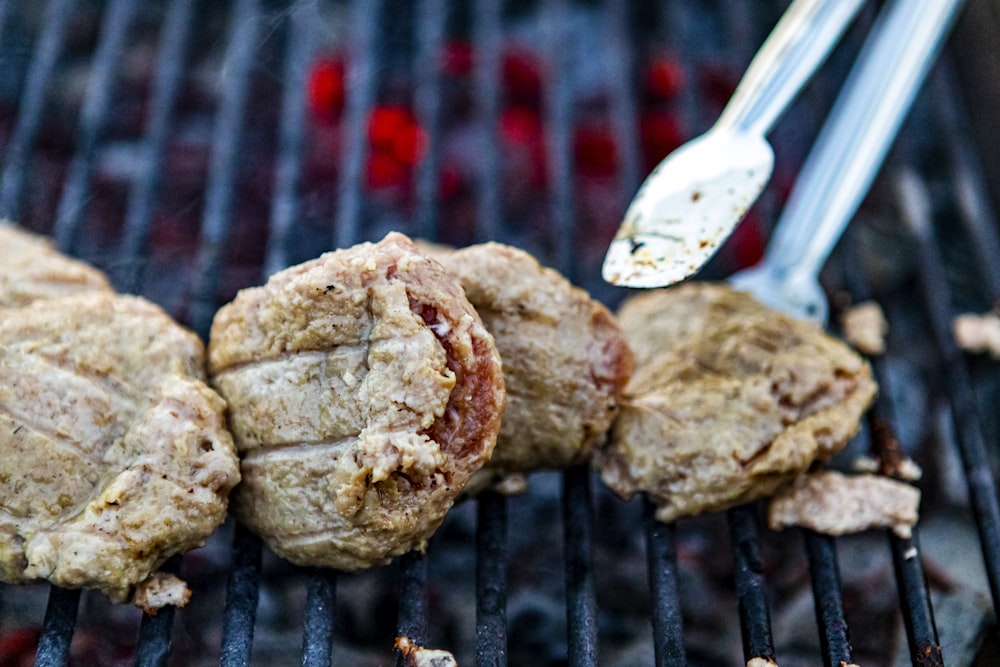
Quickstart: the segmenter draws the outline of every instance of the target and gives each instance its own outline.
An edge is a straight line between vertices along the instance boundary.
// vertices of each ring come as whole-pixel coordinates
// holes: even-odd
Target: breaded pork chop
[[[484,464],[493,452],[505,399],[500,360],[493,341],[455,280],[438,263],[416,252],[408,238],[393,232],[378,244],[367,243],[331,253],[273,275],[265,286],[244,290],[218,313],[212,326],[209,357],[212,381],[229,404],[231,429],[242,457],[243,483],[234,491],[235,516],[264,538],[273,551],[295,563],[357,571],[422,546],[436,529],[472,474]]]
[[[623,390],[633,370],[632,355],[615,317],[601,304],[556,271],[543,266],[528,253],[499,243],[486,243],[455,250],[438,247],[431,250],[449,272],[456,276],[496,343],[502,359],[508,399],[495,452],[481,474],[490,476],[560,468],[587,461],[595,444],[603,440],[617,412]]]
[[[140,298],[99,291],[40,301],[21,308],[0,308],[0,578],[13,584],[41,578],[63,587],[100,589],[115,601],[124,601],[170,556],[201,545],[225,518],[228,492],[239,480],[236,452],[225,424],[223,400],[203,382],[204,349],[200,341],[155,306]]]
[[[606,484],[625,498],[643,490],[655,502],[660,521],[723,509],[769,495],[819,461],[839,451],[858,430],[860,419],[877,391],[868,364],[846,345],[826,334],[817,324],[791,319],[722,284],[690,283],[679,287],[651,292],[628,299],[618,313],[638,364],[606,447],[595,453],[594,462]]]
[[[20,229],[5,221],[0,221],[0,307],[14,307],[26,305],[36,300],[54,298],[78,293],[94,291],[111,292],[112,288],[103,274],[98,270],[84,263],[66,256],[57,251],[50,240]]]

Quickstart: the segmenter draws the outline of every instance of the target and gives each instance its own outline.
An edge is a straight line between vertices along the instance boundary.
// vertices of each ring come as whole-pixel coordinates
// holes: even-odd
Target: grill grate
[[[500,144],[502,51],[505,20],[533,3],[426,0],[411,10],[392,0],[325,4],[310,0],[280,7],[258,0],[235,0],[229,13],[222,81],[213,126],[192,285],[179,315],[203,337],[231,277],[224,276],[234,236],[244,152],[254,131],[249,116],[261,47],[274,33],[286,34],[279,72],[281,91],[266,246],[259,271],[262,277],[295,261],[301,240],[309,134],[305,89],[309,70],[324,37],[320,19],[329,11],[349,19],[347,95],[337,176],[335,222],[329,243],[345,247],[367,236],[374,203],[366,195],[367,123],[384,90],[379,62],[388,17],[413,15],[413,109],[426,135],[426,152],[416,168],[412,231],[429,239],[441,236],[438,174],[444,161],[445,78],[437,62],[457,13],[470,14],[475,59],[471,87],[476,109],[475,241],[513,237],[501,184],[504,177]],[[995,606],[1000,602],[1000,510],[972,382],[948,329],[951,299],[944,265],[935,248],[927,183],[911,172],[895,190],[902,216],[917,241],[923,297],[943,367]],[[170,0],[164,8],[141,155],[131,176],[118,246],[108,268],[121,290],[141,292],[169,149],[203,11],[190,0]],[[110,0],[105,7],[75,141],[51,230],[62,249],[76,253],[93,220],[87,215],[96,162],[112,120],[119,62],[133,26],[147,18],[134,2]],[[51,86],[80,6],[72,0],[50,0],[18,97],[16,122],[5,138],[0,207],[4,215],[46,228],[24,204]],[[567,664],[597,666],[602,629],[598,603],[600,573],[595,572],[595,496],[590,471],[584,466],[561,474]],[[552,76],[544,91],[547,166],[546,235],[537,245],[569,277],[585,282],[592,273],[580,260],[585,231],[578,227],[580,187],[575,175],[573,133],[578,113],[570,76]],[[478,665],[506,665],[509,657],[507,608],[510,553],[511,500],[488,492],[475,502],[475,660]],[[933,87],[943,125],[956,131],[947,144],[960,217],[974,241],[992,299],[1000,301],[1000,245],[983,182],[946,64],[934,75]],[[706,48],[678,37],[701,23],[728,15],[747,18],[753,13],[746,2],[695,3],[663,2],[650,9],[625,0],[609,0],[600,7],[605,42],[614,71],[634,72],[641,54],[631,47],[637,22],[653,15],[655,37],[696,60]],[[676,526],[656,523],[650,502],[643,501],[639,510],[645,534],[652,642],[656,665],[683,665],[698,658],[686,653]],[[745,659],[776,660],[766,566],[756,508],[748,506],[726,512]],[[250,664],[266,554],[259,539],[237,524],[233,531],[221,633],[220,664]],[[803,531],[824,665],[853,662],[835,539]],[[909,540],[888,536],[902,613],[913,664],[943,664],[930,598],[915,535]],[[305,666],[337,663],[335,650],[338,574],[326,571],[306,571],[301,660]],[[613,77],[608,108],[617,154],[615,198],[623,205],[640,180],[639,99],[628,77]],[[400,558],[397,633],[422,644],[433,638],[431,553]],[[51,588],[36,659],[38,666],[67,664],[81,593]],[[566,0],[544,0],[539,11],[546,63],[563,75],[580,64],[571,59],[571,25],[579,4]],[[137,665],[167,664],[176,616],[170,608],[142,618],[135,655]],[[702,98],[689,86],[679,96],[678,108],[688,127],[697,127]],[[0,38],[26,8],[0,2]],[[751,48],[750,19],[728,27],[745,52]],[[873,364],[881,386],[891,388],[884,360]],[[888,405],[881,399],[871,418],[890,423]],[[857,279],[850,287],[857,297],[869,288]],[[776,195],[770,190],[762,207],[775,206]]]

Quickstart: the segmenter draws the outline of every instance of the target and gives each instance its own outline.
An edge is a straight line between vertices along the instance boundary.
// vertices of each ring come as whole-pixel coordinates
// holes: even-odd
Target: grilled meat
[[[357,570],[421,547],[438,526],[473,472],[479,469],[493,452],[505,398],[500,362],[495,345],[456,281],[436,262],[416,252],[408,238],[395,232],[377,244],[361,244],[277,273],[263,287],[246,289],[218,313],[212,326],[209,358],[212,381],[229,403],[231,428],[242,457],[243,482],[234,494],[234,512],[278,554],[298,564]]]
[[[603,440],[617,412],[622,391],[633,369],[632,356],[615,316],[553,269],[545,268],[526,252],[494,242],[453,251],[439,248],[430,251],[458,280],[495,340],[502,359],[507,392],[507,403],[494,456],[477,477],[483,482],[505,474],[560,468],[587,461],[595,444]]]
[[[25,307],[0,309],[0,578],[15,584],[42,577],[59,586],[97,588],[116,601],[123,601],[170,556],[200,546],[225,518],[228,491],[239,481],[236,453],[225,425],[223,400],[203,382],[204,350],[201,342],[157,307],[140,298],[99,291],[37,301]]]
[[[607,484],[624,498],[644,490],[656,504],[660,521],[727,508],[769,495],[807,469],[814,461],[827,459],[842,448],[859,429],[859,420],[877,392],[869,366],[845,345],[824,333],[816,324],[790,319],[723,285],[694,283],[675,288],[651,292],[629,299],[620,310],[620,320],[636,358],[636,372],[627,388],[620,415],[611,430],[608,445],[595,451],[595,464]]]

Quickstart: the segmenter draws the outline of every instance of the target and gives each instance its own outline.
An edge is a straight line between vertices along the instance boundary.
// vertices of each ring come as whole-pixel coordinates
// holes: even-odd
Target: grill
[[[53,0],[0,4],[0,214],[55,238],[60,248],[107,270],[120,290],[146,295],[205,337],[215,310],[238,290],[280,268],[394,229],[458,245],[492,238],[528,249],[612,306],[625,295],[599,281],[599,263],[625,205],[647,169],[678,142],[705,129],[785,3],[738,0],[683,1],[451,0],[340,2],[237,0],[227,3]],[[902,447],[925,464],[924,514],[972,518],[967,532],[982,550],[985,575],[972,574],[969,597],[949,596],[966,561],[929,566],[926,520],[912,538],[836,539],[806,531],[763,531],[757,505],[668,525],[655,522],[649,502],[612,499],[586,467],[536,475],[524,497],[488,493],[455,509],[424,555],[406,555],[393,566],[358,575],[293,568],[271,556],[254,535],[230,521],[205,547],[164,566],[187,577],[195,594],[190,606],[149,616],[110,606],[97,595],[37,586],[0,589],[0,664],[17,664],[37,646],[36,664],[285,664],[387,664],[393,635],[454,651],[463,664],[705,665],[760,658],[762,663],[844,665],[867,658],[866,664],[988,664],[997,656],[992,616],[1000,599],[1000,515],[995,484],[998,392],[995,363],[964,357],[950,335],[950,317],[961,308],[983,310],[1000,301],[1000,242],[989,193],[999,187],[980,167],[998,147],[973,136],[988,125],[963,109],[960,83],[976,72],[974,49],[954,47],[931,76],[876,188],[824,277],[835,304],[876,296],[893,325],[889,355],[873,362],[883,392],[852,452],[872,451],[888,474]],[[779,169],[763,198],[705,275],[718,278],[755,259],[786,190],[877,9],[870,6],[773,136]],[[882,628],[865,620],[872,590],[892,597],[889,631],[902,624],[905,649],[896,656]],[[997,10],[989,0],[977,0],[956,30],[972,37]],[[859,586],[856,570],[887,553],[896,582],[878,576]],[[794,615],[789,590],[811,590],[816,623]],[[381,655],[363,652],[366,633]]]

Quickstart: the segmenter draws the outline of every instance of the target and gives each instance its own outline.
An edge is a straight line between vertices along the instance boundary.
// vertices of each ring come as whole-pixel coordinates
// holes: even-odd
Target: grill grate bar
[[[376,36],[379,29],[377,17],[383,13],[383,0],[374,0],[370,3],[360,2],[354,3],[352,18],[353,34],[346,84],[346,89],[351,92],[346,101],[346,121],[343,126],[345,150],[338,181],[336,224],[334,239],[336,247],[346,248],[358,241],[358,233],[362,215],[363,171],[368,156],[367,145],[367,127],[368,119],[376,97]]]
[[[400,594],[397,624],[397,636],[409,638],[412,642],[422,645],[427,642],[427,562],[425,556],[418,552],[410,552],[399,558],[400,584]],[[397,664],[402,665],[401,654]]]
[[[243,667],[249,664],[252,646],[257,605],[259,598],[259,587],[262,547],[261,540],[242,524],[236,522],[234,532],[231,561],[227,585],[227,594],[223,619],[220,663],[221,667]]]
[[[477,186],[478,204],[476,229],[477,241],[501,240],[500,231],[504,226],[500,195],[501,167],[499,126],[500,110],[500,87],[502,35],[501,20],[502,3],[495,0],[477,0],[476,5],[474,35],[476,60],[474,72],[476,96],[479,104],[481,143],[480,157],[481,165]]]
[[[116,73],[120,70],[114,65],[121,57],[127,33],[138,5],[130,0],[113,0],[110,7],[105,13],[100,33],[102,37],[97,47],[90,69],[90,77],[85,99],[81,111],[78,133],[79,140],[63,185],[63,193],[57,211],[53,232],[53,236],[58,247],[66,253],[72,249],[87,201],[88,185],[95,150],[105,127],[108,111],[117,81]]]
[[[232,14],[228,45],[224,63],[225,83],[217,116],[207,178],[206,197],[194,277],[190,322],[196,333],[206,340],[215,312],[215,295],[225,248],[230,241],[229,236],[232,207],[240,164],[240,144],[258,31],[259,17],[259,0],[238,0]]]
[[[911,654],[915,664],[932,666],[942,664],[940,647],[928,588],[917,546],[918,525],[913,527],[913,537],[904,540],[891,531],[887,531],[903,618]],[[892,407],[889,397],[892,391],[885,356],[873,356],[868,359],[880,390],[873,406],[867,414],[867,421],[872,440],[872,454],[880,461],[886,461],[890,448],[899,447],[893,440],[890,422]],[[859,254],[852,251],[856,236],[850,234],[846,240],[848,247],[842,254],[849,287],[855,302],[859,303],[873,298],[865,272],[858,261]]]
[[[2,40],[4,30],[6,26],[10,13],[10,8],[13,3],[5,2],[0,4],[0,40]]]
[[[905,170],[896,183],[901,215],[916,239],[920,284],[934,337],[941,354],[958,444],[968,482],[971,504],[979,531],[990,590],[995,610],[1000,608],[1000,505],[985,446],[975,399],[964,357],[950,333],[950,310],[952,302],[941,259],[936,249],[931,226],[931,208],[927,188],[914,173]]]
[[[175,607],[169,605],[164,607],[155,615],[144,614],[140,626],[139,639],[136,651],[136,664],[145,667],[158,667],[166,664],[169,655],[171,643],[171,634],[175,612]]]
[[[930,83],[933,87],[934,99],[941,102],[933,106],[941,117],[941,126],[948,129],[949,140],[945,143],[950,155],[952,182],[963,225],[974,240],[973,247],[981,275],[985,277],[990,299],[995,303],[1000,302],[1000,247],[997,220],[990,203],[990,196],[967,122],[962,120],[970,115],[960,107],[961,94],[956,83],[957,79],[952,63],[945,59],[933,71]]]
[[[435,239],[438,220],[438,174],[441,162],[441,137],[442,133],[441,110],[442,72],[438,62],[442,47],[447,13],[446,0],[426,0],[417,12],[418,49],[414,66],[415,82],[414,109],[420,125],[427,133],[426,152],[417,167],[416,180],[417,207],[414,228],[417,236],[427,239]]]
[[[917,547],[917,531],[915,526],[912,539],[903,539],[889,532],[889,541],[903,618],[913,662],[922,667],[934,667],[943,665],[942,648],[939,642],[926,582]]]
[[[582,667],[598,665],[596,596],[592,567],[593,516],[589,466],[581,465],[565,471],[563,478],[563,518],[565,537],[564,549],[568,635],[568,664]]]
[[[25,180],[29,172],[30,150],[37,134],[42,117],[47,85],[61,52],[69,21],[73,12],[73,0],[51,0],[46,12],[43,29],[38,46],[34,51],[20,98],[21,104],[15,127],[8,144],[7,155],[0,181],[0,217],[15,220],[19,218]]]
[[[36,667],[61,667],[68,662],[70,647],[75,628],[81,593],[79,589],[65,589],[50,585],[48,602],[35,660]]]
[[[117,255],[120,265],[116,274],[116,286],[127,292],[138,292],[142,278],[140,256],[144,253],[155,200],[160,185],[161,173],[177,95],[183,75],[186,55],[191,33],[193,0],[174,0],[169,6],[160,35],[160,44],[150,102],[144,149],[136,179],[130,189],[124,223],[122,244]]]
[[[658,667],[685,667],[687,660],[683,637],[683,620],[678,585],[678,574],[674,542],[675,526],[659,522],[655,517],[655,505],[645,497],[643,503],[643,517],[646,539],[648,573],[652,607],[651,614],[653,631],[655,662]]]
[[[287,21],[285,64],[282,78],[284,83],[277,153],[275,160],[275,186],[271,204],[269,235],[264,268],[264,279],[288,266],[287,245],[290,231],[299,214],[302,159],[306,138],[307,111],[305,91],[309,64],[315,52],[316,25],[318,21],[318,12],[315,0],[295,4],[291,9]]]
[[[808,559],[823,658],[825,667],[836,667],[853,662],[848,628],[844,613],[841,583],[835,542],[834,538],[807,530],[803,531]]]
[[[476,564],[476,608],[477,618],[476,641],[476,663],[478,667],[503,667],[507,665],[506,586],[507,549],[507,514],[506,499],[501,495],[490,491],[479,495],[477,501]]]
[[[545,118],[552,231],[555,235],[550,241],[554,249],[555,265],[571,282],[578,278],[577,263],[575,259],[575,236],[574,177],[572,147],[572,116],[573,92],[570,87],[570,77],[559,74],[570,71],[569,26],[567,0],[548,0],[544,7],[544,28],[548,44],[547,61],[552,64],[552,70],[558,74],[548,79],[545,86]]]
[[[609,34],[610,51],[613,55],[613,69],[621,75],[611,77],[611,116],[616,145],[619,149],[617,168],[623,205],[627,204],[641,182],[640,161],[637,94],[632,83],[634,79],[635,58],[628,18],[628,0],[609,0],[608,5],[609,15],[606,20]]]
[[[753,505],[744,505],[727,511],[728,520],[735,562],[735,580],[745,657],[747,661],[756,657],[774,661],[775,655],[771,630],[769,605],[767,601],[757,517]]]
[[[332,649],[336,595],[337,574],[334,570],[316,568],[311,571],[307,586],[307,596],[303,632],[303,640],[301,664],[304,667],[329,667],[332,663]]]

